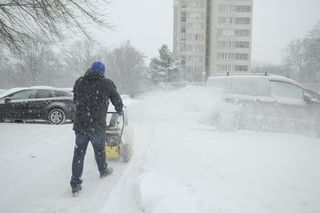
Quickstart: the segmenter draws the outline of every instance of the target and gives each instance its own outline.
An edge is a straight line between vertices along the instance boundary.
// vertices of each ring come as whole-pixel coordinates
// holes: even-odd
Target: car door
[[[8,98],[6,97],[4,97],[0,99],[0,121],[7,119],[10,119],[12,114],[12,110],[11,103],[10,103]]]
[[[27,104],[31,95],[32,91],[33,90],[26,89],[28,90],[24,90],[16,92],[7,96],[3,99],[4,103],[4,107],[6,110],[6,114],[7,114],[6,118],[11,119],[23,119],[27,118]]]
[[[270,91],[271,95],[274,99],[274,114],[275,118],[278,118],[279,128],[280,128],[286,131],[293,132],[304,132],[313,125],[311,121],[313,120],[311,113],[312,106],[304,100],[304,95],[307,91],[303,88],[297,85],[288,82],[275,80],[270,80]]]
[[[46,117],[46,111],[45,111],[48,105],[52,102],[53,94],[52,90],[48,89],[36,89],[34,92],[34,94],[31,101],[29,103],[29,113],[32,118],[37,119],[45,119]]]

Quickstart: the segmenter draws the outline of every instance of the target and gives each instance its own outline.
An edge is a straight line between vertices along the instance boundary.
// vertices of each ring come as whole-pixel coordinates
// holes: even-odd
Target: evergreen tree
[[[176,59],[174,57],[172,53],[167,46],[168,45],[162,45],[160,49],[157,51],[159,51],[159,55],[158,59],[157,57],[152,58],[149,66],[150,70],[151,78],[153,82],[158,84],[163,83],[176,82],[181,80],[179,70],[180,62]]]

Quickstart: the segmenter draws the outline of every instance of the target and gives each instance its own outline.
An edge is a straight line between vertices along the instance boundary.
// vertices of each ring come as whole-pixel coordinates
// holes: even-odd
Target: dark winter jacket
[[[122,100],[116,89],[116,87],[113,81],[104,77],[102,74],[95,70],[89,69],[84,76],[80,77],[75,83],[73,90],[74,92],[74,102],[76,106],[76,110],[74,124],[73,129],[76,131],[93,133],[104,132],[106,129],[106,114],[108,109],[109,99],[115,107],[116,111],[120,113],[122,112],[123,105]]]

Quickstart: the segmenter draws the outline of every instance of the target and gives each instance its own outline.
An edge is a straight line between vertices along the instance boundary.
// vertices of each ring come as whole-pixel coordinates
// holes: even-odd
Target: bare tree
[[[303,81],[304,77],[303,77],[308,65],[307,53],[307,49],[306,40],[301,39],[297,39],[290,42],[287,47],[286,50],[287,56],[286,54],[286,59],[285,59],[287,64],[290,65],[296,69],[299,74],[299,79]]]
[[[90,24],[96,26],[102,26],[111,30],[112,27],[101,18],[104,14],[100,8],[104,8],[108,2],[107,0],[97,0],[93,1],[83,0],[0,0],[0,45],[8,47],[13,52],[21,52],[23,46],[30,40],[38,41],[61,39],[67,36],[65,32],[82,33],[89,37],[90,37],[86,27]]]
[[[299,80],[302,82],[309,82],[319,81],[320,59],[320,22],[302,39],[297,39],[290,42],[286,49],[286,60],[287,64],[294,68],[298,71],[299,75]]]
[[[107,64],[108,70],[107,74],[111,79],[115,81],[120,92],[127,94],[134,95],[143,91],[144,89],[146,77],[146,69],[144,60],[145,56],[138,50],[131,45],[129,41],[127,41],[107,55]]]
[[[16,58],[17,62],[15,66],[20,75],[25,81],[24,85],[35,85],[41,83],[50,84],[53,74],[54,76],[56,64],[58,59],[56,59],[55,55],[51,49],[48,44],[33,41],[29,41],[26,45],[25,51]]]
[[[97,43],[91,40],[83,40],[81,41],[77,41],[72,44],[69,48],[65,50],[64,55],[64,63],[68,70],[78,75],[83,75],[85,72],[91,65],[95,60],[100,60],[104,56],[99,55],[99,48]]]

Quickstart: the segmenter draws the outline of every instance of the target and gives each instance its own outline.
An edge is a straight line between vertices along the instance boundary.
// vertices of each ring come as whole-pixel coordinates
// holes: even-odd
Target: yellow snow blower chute
[[[106,146],[105,144],[106,155],[108,159],[122,159],[123,162],[129,162],[132,156],[133,129],[128,125],[128,121],[126,112],[124,111],[122,115],[120,115],[116,112],[108,112],[107,114],[107,118],[106,141]]]

